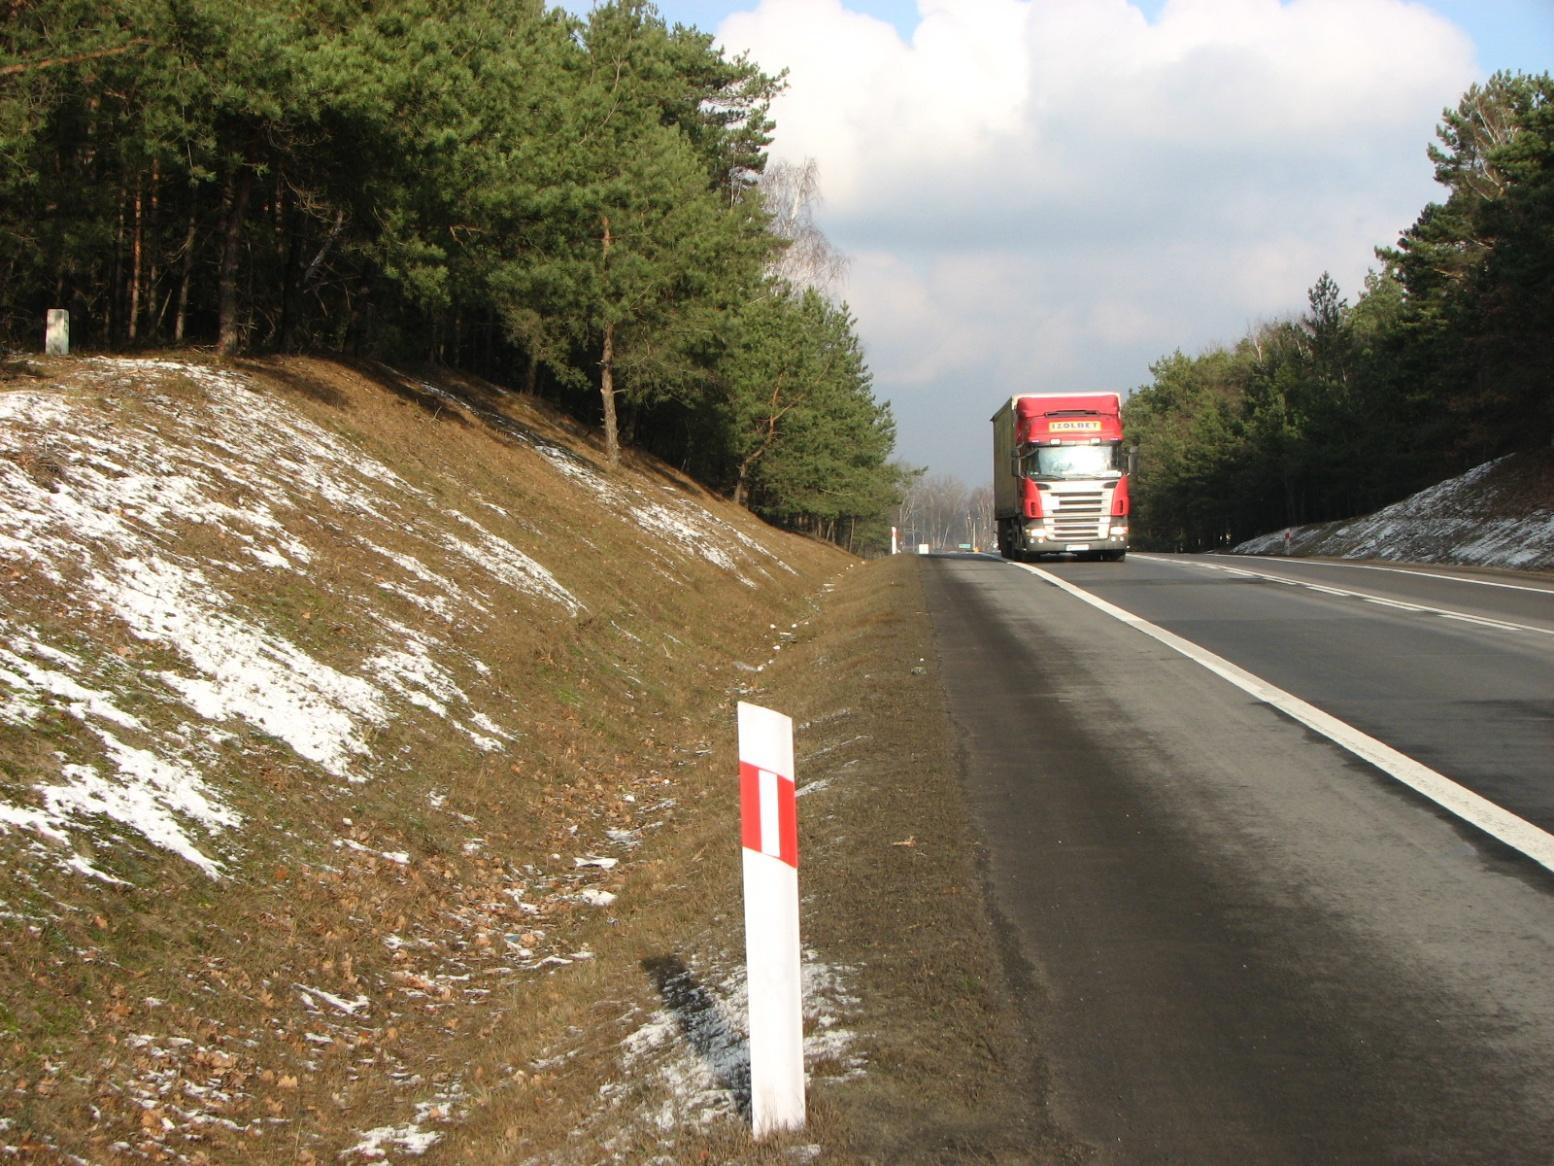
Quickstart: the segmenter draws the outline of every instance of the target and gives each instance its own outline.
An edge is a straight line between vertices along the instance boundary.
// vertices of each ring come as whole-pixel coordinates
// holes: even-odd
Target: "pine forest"
[[[772,103],[787,84],[638,0],[611,0],[579,18],[530,0],[0,0],[0,344],[35,349],[47,309],[69,310],[73,347],[94,351],[203,346],[222,356],[297,351],[441,364],[544,397],[601,428],[606,461],[618,462],[623,444],[659,456],[774,522],[866,551],[886,545],[888,520],[923,473],[892,461],[896,429],[889,405],[877,400],[854,316],[829,293],[837,262],[805,213],[814,173],[768,160]],[[1445,111],[1429,155],[1445,194],[1385,248],[1352,306],[1325,272],[1312,285],[1305,314],[1258,325],[1235,344],[1162,357],[1127,402],[1126,426],[1140,453],[1133,528],[1140,547],[1201,551],[1283,527],[1361,514],[1485,460],[1554,439],[1554,78],[1499,72]]]
[[[1361,515],[1504,454],[1548,447],[1554,437],[1554,78],[1499,72],[1446,110],[1428,153],[1446,200],[1426,206],[1393,247],[1382,247],[1356,303],[1350,305],[1326,272],[1310,288],[1305,314],[1257,326],[1232,347],[1216,346],[1192,356],[1177,351],[1151,365],[1152,382],[1132,393],[1125,407],[1126,430],[1141,452],[1134,494],[1134,542],[1151,549],[1195,551],[1228,546],[1282,528]]]
[[[535,0],[2,0],[0,26],[0,344],[35,350],[48,309],[69,310],[73,350],[120,350],[196,346],[223,356],[301,351],[445,365],[542,396],[602,428],[606,461],[617,464],[623,444],[660,456],[775,522],[860,548],[879,533],[900,486],[890,409],[877,400],[851,312],[826,293],[829,257],[802,209],[814,176],[768,162],[771,102],[786,84],[742,57],[730,60],[703,31],[667,24],[642,0],[614,0],[580,19]]]

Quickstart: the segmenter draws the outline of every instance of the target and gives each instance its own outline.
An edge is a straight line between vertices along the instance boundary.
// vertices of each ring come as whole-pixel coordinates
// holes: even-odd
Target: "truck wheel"
[[[1000,553],[1004,558],[1013,561],[1018,561],[1018,554],[1015,544],[1015,537],[1009,524],[1000,522],[998,530],[998,545]]]

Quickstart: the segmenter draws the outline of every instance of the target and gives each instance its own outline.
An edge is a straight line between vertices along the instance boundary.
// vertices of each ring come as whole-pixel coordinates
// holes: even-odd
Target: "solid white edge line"
[[[1301,699],[1266,682],[1217,655],[1104,600],[1047,571],[1025,564],[1013,564],[1162,643],[1256,698],[1281,711],[1434,802],[1446,810],[1545,867],[1554,871],[1554,836],[1422,764]]]
[[[1433,572],[1349,561],[1333,562],[1294,556],[1307,566],[1368,570],[1437,579],[1451,582],[1531,592],[1541,594],[1554,595],[1554,588],[1533,586]],[[1265,559],[1277,562],[1287,560],[1289,556],[1265,555],[1247,555],[1246,558]]]
[[[1554,630],[1478,616],[1426,605],[1417,604],[1319,584],[1301,579],[1218,563],[1203,562],[1195,564],[1173,564],[1190,566],[1195,565],[1211,570],[1287,584],[1338,597],[1352,598],[1413,613],[1428,614],[1486,627],[1502,630],[1554,635]]]

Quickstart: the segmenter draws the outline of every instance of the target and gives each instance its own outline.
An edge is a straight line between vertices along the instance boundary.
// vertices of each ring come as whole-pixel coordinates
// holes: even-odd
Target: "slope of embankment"
[[[619,931],[705,924],[695,865],[708,794],[731,762],[733,697],[797,632],[850,560],[832,548],[774,531],[661,465],[640,458],[607,475],[582,431],[536,404],[483,383],[300,358],[218,365],[180,358],[10,361],[0,376],[0,1156],[43,1161],[334,1162],[452,1156],[446,1134],[466,1113],[485,1112],[482,1153],[544,1160],[550,1136],[536,1115],[601,1095],[598,1078],[573,1083],[541,1054],[567,1032],[584,1045],[592,1017],[577,1005]],[[617,1001],[611,1026],[630,1030],[634,1005]]]
[[[1279,554],[1554,571],[1554,448],[1537,451],[1510,455],[1479,466],[1364,517],[1292,528],[1287,546],[1283,530],[1270,533],[1235,546],[1235,554]]]

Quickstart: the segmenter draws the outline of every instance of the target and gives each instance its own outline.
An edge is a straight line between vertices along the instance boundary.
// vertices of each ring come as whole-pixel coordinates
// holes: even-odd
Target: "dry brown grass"
[[[1025,1011],[1033,988],[1001,951],[983,891],[978,842],[966,816],[914,560],[902,558],[851,570],[745,696],[795,716],[800,789],[802,927],[805,950],[837,971],[847,988],[841,1021],[851,1040],[837,1055],[810,1056],[807,1128],[755,1144],[743,1116],[729,1111],[712,1120],[657,1127],[652,1115],[685,1111],[663,1079],[644,1066],[617,1109],[601,1116],[597,1088],[620,1078],[622,1040],[663,1001],[656,969],[666,964],[689,969],[711,998],[720,994],[728,967],[743,958],[731,743],[723,741],[684,777],[680,788],[700,801],[625,884],[632,912],[599,943],[597,960],[536,1014],[517,1008],[497,1031],[494,1047],[548,1048],[566,1059],[556,1070],[510,1078],[477,1098],[459,1138],[433,1152],[432,1161],[636,1162],[1019,1163],[1081,1161],[1084,1151],[1046,1113],[1040,1054],[1029,1042]]]
[[[372,735],[367,782],[329,779],[279,741],[243,724],[206,757],[205,774],[247,821],[219,881],[103,822],[86,857],[127,885],[85,879],[39,857],[39,839],[0,832],[0,1142],[32,1161],[309,1163],[366,1161],[365,1132],[408,1128],[443,1135],[419,1160],[435,1163],[1066,1161],[1071,1147],[1029,1101],[1041,1089],[1035,1053],[1022,1040],[1020,983],[1006,976],[982,896],[977,847],[964,813],[912,559],[855,567],[832,549],[770,532],[661,466],[638,464],[619,479],[635,490],[671,488],[772,547],[795,573],[771,569],[749,588],[706,560],[650,539],[553,470],[535,443],[563,446],[597,469],[591,435],[534,404],[473,380],[450,385],[383,369],[297,359],[243,367],[326,430],[347,435],[437,505],[463,510],[544,561],[587,609],[574,618],[523,596],[486,596],[488,615],[445,620],[377,587],[382,557],[365,549],[352,513],[285,514],[288,530],[314,551],[306,577],[222,571],[239,551],[209,523],[182,527],[173,550],[203,564],[255,619],[335,668],[355,667],[372,645],[367,608],[443,636],[470,702],[517,734],[503,752],[483,752],[439,718],[409,709]],[[808,1129],[756,1144],[728,1092],[703,1114],[676,1066],[716,1055],[688,1028],[630,1065],[625,1049],[650,1021],[694,1007],[726,1012],[742,951],[733,704],[741,695],[795,717],[799,762],[804,945],[838,982],[825,1006],[845,1039],[811,1058]],[[50,581],[25,568],[3,579],[6,600],[51,640],[68,634],[91,679],[162,731],[175,719],[152,679],[178,657],[84,611]],[[24,730],[0,722],[0,795],[23,802],[64,744],[81,749],[82,722],[57,710]],[[160,392],[197,417],[199,385],[90,388],[105,410],[150,410]],[[408,527],[371,530],[373,544],[420,557],[462,586],[478,586],[453,555],[440,558]],[[607,908],[577,901],[584,887],[618,896]],[[613,870],[573,865],[589,854],[619,858]],[[41,367],[47,383],[68,381],[68,362]],[[402,1162],[410,1152],[390,1141],[379,1152]]]
[[[984,891],[981,846],[963,803],[955,741],[938,680],[932,629],[925,612],[916,558],[904,556],[854,569],[828,602],[826,617],[785,656],[772,697],[789,701],[804,724],[799,747],[800,782],[826,782],[827,786],[800,801],[802,873],[806,894],[805,942],[850,969],[859,1009],[850,1022],[858,1030],[867,1073],[811,1086],[812,1104],[824,1120],[826,1161],[869,1163],[1045,1163],[1078,1161],[1084,1154],[1047,1113],[1040,1053],[1030,1042],[1026,1011],[1033,988],[1024,969],[1002,950]]]
[[[436,629],[469,664],[456,675],[474,705],[517,733],[503,753],[484,753],[429,714],[397,717],[370,740],[372,779],[356,785],[329,779],[268,735],[243,725],[205,758],[204,775],[247,820],[239,844],[220,848],[229,877],[216,881],[104,820],[76,844],[124,886],[86,879],[40,857],[48,843],[19,830],[1,832],[0,1142],[41,1161],[336,1162],[368,1129],[406,1125],[423,1104],[426,1130],[446,1130],[485,1095],[549,1097],[559,1076],[533,1067],[577,1008],[598,1027],[594,985],[607,983],[641,900],[673,895],[659,848],[703,812],[689,760],[720,730],[737,659],[765,659],[768,624],[808,611],[808,596],[844,561],[833,549],[761,532],[793,568],[745,588],[714,565],[674,548],[646,548],[642,532],[557,475],[531,443],[578,444],[575,426],[489,386],[465,385],[474,405],[424,393],[412,377],[298,359],[245,367],[326,429],[348,435],[434,503],[476,514],[482,526],[519,546],[536,548],[588,610],[577,618],[519,596],[484,595],[491,616],[481,626],[450,619]],[[364,550],[349,512],[284,515],[288,530],[314,553],[307,577],[223,572],[237,552],[220,526],[189,522],[169,551],[209,571],[256,622],[343,672],[360,664],[366,644],[358,596],[411,627],[429,619],[426,611],[375,591],[381,558]],[[25,564],[6,572],[7,613],[55,641],[68,634],[96,684],[130,708],[143,677],[174,662],[174,653],[130,638]],[[84,749],[81,719],[51,710],[24,729],[0,725],[0,789],[25,806],[65,738]],[[173,376],[80,393],[82,407],[139,412],[154,393],[192,416],[203,406],[200,386]],[[754,536],[758,524],[659,467],[644,491],[664,479]],[[573,901],[583,885],[623,893],[614,912]],[[616,871],[574,869],[574,855],[618,853]],[[638,849],[612,849],[607,829],[644,831]],[[142,701],[156,731],[174,728],[165,702]],[[434,566],[460,586],[478,587],[449,555]],[[68,394],[71,365],[56,364],[39,379]],[[564,959],[587,950],[596,958],[524,971],[547,955]],[[158,424],[167,442],[188,438],[177,424]]]

